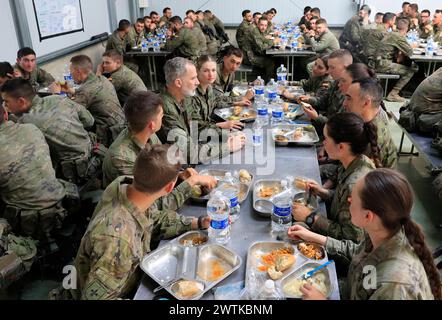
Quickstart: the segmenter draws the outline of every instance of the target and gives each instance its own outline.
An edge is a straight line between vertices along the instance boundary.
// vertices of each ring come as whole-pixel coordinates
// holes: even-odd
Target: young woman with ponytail
[[[308,181],[307,186],[313,193],[325,200],[331,201],[330,206],[330,210],[327,218],[321,215],[310,214],[308,208],[302,205],[294,204],[292,212],[294,219],[299,222],[306,222],[309,227],[314,231],[338,239],[346,239],[358,242],[362,240],[363,233],[361,229],[352,224],[350,216],[348,198],[350,197],[352,189],[358,179],[375,168],[374,162],[363,154],[367,147],[371,144],[373,151],[373,158],[375,163],[379,165],[379,156],[377,145],[377,129],[371,122],[367,123],[359,116],[353,113],[339,113],[329,119],[324,129],[324,146],[330,158],[340,162],[337,175],[336,188],[333,190],[328,190],[324,188],[318,183],[314,181]]]
[[[414,199],[412,187],[403,175],[391,169],[376,169],[358,180],[352,191],[350,210],[352,223],[363,229],[367,235],[361,244],[356,244],[350,241],[341,241],[314,233],[298,225],[291,227],[288,233],[290,238],[312,242],[325,246],[328,254],[344,256],[351,261],[347,281],[348,296],[342,298],[361,300],[396,300],[435,299],[440,300],[442,296],[440,275],[436,267],[431,253],[425,242],[421,228],[412,220],[411,215]],[[326,299],[323,295],[312,286],[306,285],[301,290],[305,299]]]

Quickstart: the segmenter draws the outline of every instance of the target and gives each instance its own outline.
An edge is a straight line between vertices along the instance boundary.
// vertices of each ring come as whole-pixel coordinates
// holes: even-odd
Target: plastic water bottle
[[[269,103],[271,103],[276,99],[277,95],[277,85],[273,78],[272,78],[267,85],[266,90],[266,96],[267,98]]]
[[[143,53],[148,52],[148,44],[146,38],[143,37],[141,44],[141,50]]]
[[[433,56],[434,52],[434,42],[432,38],[430,37],[427,42],[425,53],[426,56],[431,57]]]
[[[230,232],[229,215],[230,209],[229,200],[223,196],[223,195],[220,191],[216,191],[216,192],[212,194],[207,204],[207,213],[211,220],[208,232],[210,240],[211,238],[215,243],[223,244],[227,243],[230,239]]]
[[[269,122],[269,116],[268,105],[263,101],[261,101],[256,103],[257,113],[257,117],[255,122],[259,122],[261,126],[267,126]]]
[[[263,140],[263,131],[262,126],[259,120],[257,118],[252,128],[253,132],[253,145],[254,147],[258,147],[262,146]]]
[[[287,70],[282,63],[281,66],[277,68],[277,84],[281,86],[285,86],[287,83]]]
[[[68,64],[66,64],[64,68],[63,77],[67,85],[72,88],[73,86],[74,88],[74,82],[72,76],[70,72],[70,68]]]
[[[257,299],[260,300],[285,300],[285,296],[284,295],[280,290],[280,289],[275,286],[275,282],[274,281],[269,279],[265,281],[263,289],[261,291],[258,295]]]
[[[160,50],[160,42],[158,41],[154,41],[153,44],[153,51],[155,52],[159,52]]]
[[[284,114],[282,105],[278,103],[278,104],[273,105],[272,112],[271,125],[274,126],[280,124],[282,121],[283,123]]]
[[[256,80],[254,82],[255,98],[255,102],[263,102],[264,100],[264,93],[265,95],[264,89],[265,91],[264,80],[260,77],[262,76],[258,76]]]
[[[239,180],[232,176],[231,172],[226,172],[225,177],[219,182],[219,187],[222,191],[223,195],[230,200],[230,214],[232,223],[236,222],[239,218],[240,214],[240,206],[238,201],[240,189],[240,184]]]
[[[281,183],[283,190],[283,192],[273,200],[273,211],[271,217],[271,226],[272,234],[276,236],[285,236],[288,230],[291,225],[292,217],[291,213],[292,209],[292,196],[290,188],[288,188],[287,180],[282,180]]]

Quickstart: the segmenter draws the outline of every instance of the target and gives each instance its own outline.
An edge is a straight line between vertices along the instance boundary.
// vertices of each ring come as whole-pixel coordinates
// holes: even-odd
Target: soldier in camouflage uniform
[[[274,61],[270,57],[266,56],[266,50],[270,49],[274,44],[274,43],[270,36],[266,35],[265,33],[268,23],[267,19],[261,18],[259,22],[258,28],[251,30],[251,32],[247,34],[246,39],[244,42],[244,51],[249,61],[253,67],[259,70],[264,70],[263,78],[267,83],[272,78],[274,78],[275,66]]]
[[[431,15],[429,10],[423,10],[421,13],[421,22],[418,27],[419,35],[420,39],[428,39],[428,38],[433,36],[433,28],[430,17]]]
[[[412,220],[410,215],[413,204],[413,192],[411,186],[403,175],[390,169],[376,169],[357,181],[351,196],[351,219],[357,225],[363,226],[366,232],[364,239],[360,244],[345,240],[341,241],[313,233],[300,226],[293,226],[288,232],[289,238],[311,242],[324,246],[329,254],[334,260],[341,259],[350,264],[345,285],[340,290],[341,298],[356,300],[432,300],[441,298],[441,285],[440,276],[430,250],[425,242],[424,236],[419,226]],[[324,295],[312,286],[304,286],[301,290],[304,299],[325,299]],[[380,238],[379,233],[390,236]]]
[[[251,106],[251,100],[253,97],[253,93],[250,89],[243,98],[234,96],[232,90],[235,77],[235,73],[240,67],[244,58],[242,51],[239,49],[231,46],[224,52],[222,62],[217,65],[217,72],[216,79],[212,87],[214,93],[217,97],[216,107],[221,108],[232,107],[232,105],[243,106]]]
[[[199,57],[201,50],[201,42],[190,29],[184,28],[180,17],[176,16],[171,18],[170,23],[174,33],[173,35],[169,29],[169,36],[166,42],[165,50],[172,52],[172,56],[177,56],[187,58],[194,61]]]
[[[240,129],[244,127],[240,121],[230,121],[215,123],[212,119],[214,109],[218,107],[223,107],[225,103],[226,99],[220,99],[221,97],[226,98],[229,97],[219,96],[219,98],[212,87],[216,79],[217,67],[215,58],[211,56],[206,55],[200,57],[197,62],[196,67],[197,68],[199,85],[196,90],[196,95],[192,99],[192,104],[195,111],[192,119],[198,121],[198,130],[200,131],[206,129],[214,129],[221,133],[221,129]]]
[[[207,53],[214,56],[216,55],[220,47],[220,44],[217,38],[217,34],[215,28],[211,22],[204,18],[204,14],[202,11],[198,11],[195,15],[196,19],[196,21],[194,21],[195,28],[199,28],[202,32],[205,37],[206,41],[207,49]]]
[[[309,227],[316,232],[339,239],[345,239],[357,242],[361,241],[363,233],[361,229],[352,224],[349,209],[349,203],[348,199],[351,195],[352,189],[357,180],[375,168],[374,162],[360,152],[354,150],[365,150],[371,142],[377,148],[376,141],[369,140],[368,136],[371,135],[376,139],[376,128],[371,123],[369,126],[365,125],[363,119],[354,113],[343,112],[334,116],[328,121],[324,130],[324,134],[325,138],[324,145],[329,157],[340,162],[336,187],[334,190],[328,190],[324,188],[317,182],[309,182],[308,186],[312,192],[327,201],[331,201],[330,206],[330,210],[326,216],[312,214],[311,220],[307,219],[311,213],[305,206],[295,204],[293,208],[293,216],[296,221],[301,222],[307,222]],[[344,143],[346,147],[342,148]],[[339,144],[341,148],[337,148]]]
[[[140,70],[137,62],[134,58],[126,56],[127,47],[134,47],[130,46],[131,42],[136,40],[132,39],[131,41],[128,37],[129,33],[133,30],[129,21],[127,20],[121,20],[119,23],[119,27],[112,34],[108,39],[106,47],[106,51],[112,50],[116,50],[120,55],[124,56],[124,61],[125,65],[136,73]]]
[[[14,78],[14,70],[10,63],[8,62],[0,62],[0,87],[7,81]],[[3,100],[0,94],[0,105],[4,104],[3,103]]]
[[[167,146],[155,146],[149,149],[143,149],[138,156],[134,169],[134,177],[121,177],[114,181],[105,191],[82,240],[75,262],[78,280],[78,290],[73,292],[76,298],[91,300],[130,298],[130,294],[134,292],[141,279],[141,271],[139,267],[143,257],[152,250],[151,242],[174,237],[187,231],[198,229],[207,228],[210,221],[208,217],[201,219],[181,216],[172,211],[159,211],[155,205],[156,199],[167,194],[172,190],[178,175],[180,164],[169,164],[167,156],[168,150]]]
[[[71,58],[71,73],[75,82],[81,85],[76,91],[72,88],[67,88],[66,91],[73,96],[74,101],[85,106],[95,119],[95,125],[97,137],[100,143],[108,147],[125,127],[125,122],[123,110],[118,100],[118,96],[111,82],[103,76],[96,76],[92,71],[92,63],[89,57],[82,55]]]
[[[245,145],[245,138],[242,134],[238,135],[219,136],[217,132],[212,130],[208,133],[212,138],[211,142],[199,141],[199,134],[197,126],[197,122],[193,123],[192,120],[196,111],[192,105],[190,97],[195,95],[195,91],[199,83],[195,66],[188,60],[181,58],[176,58],[167,61],[164,69],[166,78],[166,89],[161,95],[163,102],[164,115],[162,128],[160,132],[160,138],[163,142],[170,141],[174,141],[179,149],[185,154],[187,160],[194,164],[201,162],[205,163],[213,159],[225,156],[232,152],[240,150]],[[227,139],[227,143],[223,140]]]
[[[434,34],[433,38],[435,42],[438,42],[439,46],[441,46],[442,48],[442,10],[436,10],[434,14],[433,21],[433,30]]]
[[[195,23],[190,17],[186,17],[184,20],[183,28],[191,30],[192,34],[198,39],[198,46],[200,49],[198,57],[203,54],[207,54],[208,49],[207,44],[206,38],[199,24]]]
[[[374,29],[364,29],[362,33],[363,62],[367,64],[370,68],[374,69],[376,66],[376,53],[380,44],[382,40],[388,33],[388,29],[395,27],[396,17],[394,13],[388,12],[383,15],[383,23],[379,25]]]
[[[123,64],[123,57],[119,53],[114,50],[104,52],[103,57],[103,63],[97,68],[97,76],[105,75],[113,85],[117,94],[121,106],[124,106],[127,99],[133,92],[142,91],[146,91],[147,89],[141,78],[134,72],[125,66]]]
[[[0,105],[0,193],[1,199],[6,205],[2,217],[6,219],[17,234],[34,237],[36,239],[46,240],[54,229],[59,227],[67,214],[60,203],[65,196],[65,191],[61,183],[56,179],[54,169],[52,168],[49,148],[41,131],[32,124],[19,124],[8,121],[4,109]]]
[[[130,46],[130,48],[139,47],[141,47],[141,43],[144,36],[144,20],[140,18],[139,18],[133,26],[131,27],[129,32],[125,38],[126,42],[126,46]]]
[[[239,26],[236,33],[236,38],[238,46],[241,50],[244,50],[244,42],[247,35],[251,30],[253,19],[253,17],[250,10],[245,10],[242,12],[243,20]]]
[[[132,175],[136,158],[141,151],[147,145],[152,146],[162,144],[156,135],[156,133],[161,127],[163,111],[161,106],[162,102],[159,97],[151,92],[137,92],[130,97],[125,107],[125,112],[128,123],[128,128],[123,131],[110,147],[106,154],[103,164],[103,184],[106,187],[118,177],[123,176]],[[191,195],[192,187],[197,184],[211,189],[215,186],[216,182],[212,177],[197,175],[193,169],[189,169],[178,176],[184,181],[168,195],[160,198],[156,202],[157,207],[161,210],[165,209],[174,210],[178,210]]]
[[[414,113],[419,131],[423,133],[431,134],[433,130],[433,126],[439,121],[442,120],[442,68],[439,69],[421,82],[414,92],[408,105],[406,108]]]
[[[380,106],[383,96],[383,91],[376,79],[363,79],[361,80],[355,80],[346,93],[346,97],[344,102],[344,106],[347,111],[355,113],[361,116],[365,122],[373,122],[377,128],[377,144],[379,148],[379,159],[382,167],[395,169],[397,166],[397,149],[393,141],[389,128],[388,117],[385,111]],[[370,147],[364,154],[372,158],[372,151]]]
[[[209,25],[212,29],[212,25],[215,30],[216,30],[216,34],[221,43],[219,44],[230,41],[225,31],[224,23],[209,10],[205,10],[204,13],[205,19],[205,23]]]
[[[159,27],[163,27],[164,26],[165,28],[169,28],[170,24],[169,21],[172,16],[172,12],[171,8],[167,7],[166,6],[163,10],[163,16],[160,18]]]
[[[85,180],[88,175],[88,169],[92,154],[93,145],[89,135],[86,129],[91,128],[94,123],[94,118],[85,107],[70,100],[57,95],[41,98],[36,95],[31,85],[26,81],[22,79],[15,79],[7,82],[1,89],[2,95],[10,112],[17,116],[17,123],[31,123],[38,127],[43,133],[50,148],[52,158],[52,162],[58,176],[74,183],[78,183]]]
[[[398,94],[411,79],[418,68],[414,63],[409,67],[401,63],[406,57],[410,58],[413,54],[413,50],[406,40],[405,35],[408,29],[408,20],[399,20],[397,23],[398,32],[392,32],[387,34],[382,40],[376,53],[376,71],[380,73],[396,74],[400,75],[400,78],[395,85],[392,90],[388,95],[386,99],[393,102],[403,102],[406,100]]]
[[[323,128],[329,117],[344,110],[343,108],[344,94],[339,89],[339,80],[346,68],[354,62],[351,53],[345,49],[340,49],[330,54],[328,62],[330,76],[335,80],[331,84],[327,92],[321,91],[321,96],[309,96],[304,95],[300,96],[300,100],[310,104],[315,108],[304,108],[304,111],[311,120],[317,131],[321,136]]]
[[[342,33],[339,39],[339,43],[340,47],[349,50],[352,54],[354,58],[359,58],[361,54],[363,44],[362,40],[362,36],[363,30],[369,28],[369,18],[371,10],[367,5],[363,5],[359,11],[358,15],[351,18],[345,25]]]
[[[329,54],[334,51],[338,50],[340,48],[338,40],[334,34],[328,29],[327,23],[325,19],[318,19],[316,22],[316,32],[310,32],[306,38],[305,36],[306,43],[311,45],[313,51],[320,55],[325,54]],[[312,70],[314,65],[314,61],[315,57],[307,59],[307,70],[310,75],[312,74]]]
[[[47,87],[55,81],[52,75],[47,72],[43,69],[39,68],[36,63],[36,54],[34,50],[30,48],[26,47],[19,50],[17,54],[17,62],[14,68],[14,77],[21,77],[30,82],[33,87]]]

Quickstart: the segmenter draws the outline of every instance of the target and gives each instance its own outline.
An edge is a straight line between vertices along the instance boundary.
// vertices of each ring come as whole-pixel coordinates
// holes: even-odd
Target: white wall
[[[112,32],[109,23],[109,16],[107,0],[88,0],[86,1],[81,1],[82,7],[84,26],[84,32],[78,32],[44,40],[40,42],[32,1],[24,1],[27,19],[31,33],[32,45],[38,56],[42,56],[88,40],[93,36],[105,32]]]
[[[15,63],[17,51],[18,51],[18,41],[16,36],[16,32],[11,11],[10,5],[8,0],[0,0],[0,21],[1,39],[2,47],[0,50],[0,61],[7,61],[11,63],[11,64]]]
[[[117,21],[119,21],[123,19],[126,19],[130,21],[130,13],[129,0],[115,0],[116,9],[117,15]],[[115,25],[113,29],[117,27]]]

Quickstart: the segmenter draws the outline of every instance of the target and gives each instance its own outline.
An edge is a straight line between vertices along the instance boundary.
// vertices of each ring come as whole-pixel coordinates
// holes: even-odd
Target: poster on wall
[[[40,40],[40,42],[47,39],[76,32],[84,32],[84,28],[81,4],[81,0],[33,0],[34,9]]]

